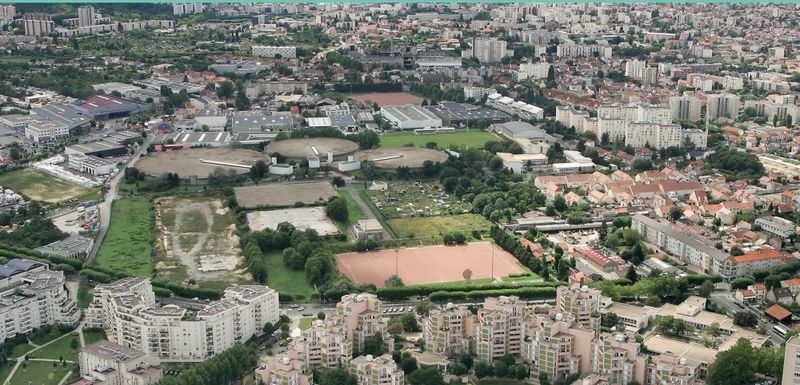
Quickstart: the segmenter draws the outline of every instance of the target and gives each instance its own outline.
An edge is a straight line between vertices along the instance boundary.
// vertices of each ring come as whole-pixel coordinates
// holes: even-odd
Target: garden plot
[[[425,216],[455,215],[469,213],[473,207],[471,203],[461,201],[456,197],[446,193],[438,184],[423,182],[404,183],[391,183],[381,186],[377,184],[372,186],[367,193],[373,203],[386,219]]]

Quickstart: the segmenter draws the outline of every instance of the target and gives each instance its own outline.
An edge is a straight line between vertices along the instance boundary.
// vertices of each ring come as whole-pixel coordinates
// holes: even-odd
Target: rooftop
[[[108,341],[103,340],[91,345],[86,346],[82,349],[82,353],[89,354],[102,358],[115,361],[115,362],[124,363],[129,362],[140,357],[144,356],[144,353],[138,350],[130,348]]]

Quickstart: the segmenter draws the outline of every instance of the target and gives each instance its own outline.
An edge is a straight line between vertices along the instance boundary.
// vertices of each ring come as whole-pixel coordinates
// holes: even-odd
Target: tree
[[[418,303],[417,304],[415,310],[417,314],[418,314],[422,317],[426,317],[429,315],[430,311],[436,308],[436,306],[433,302],[425,300]]]
[[[416,359],[412,357],[408,356],[402,358],[400,365],[405,374],[409,374],[415,371],[417,371],[418,367],[418,365]]]
[[[494,375],[494,370],[492,366],[484,361],[479,361],[475,366],[474,372],[476,377],[480,379],[486,377]]]
[[[468,370],[464,364],[460,362],[455,362],[450,365],[449,370],[451,374],[456,376],[460,376],[464,375],[468,373]]]
[[[220,83],[216,90],[216,95],[220,98],[229,98],[233,97],[235,88],[234,89],[234,84],[230,81],[226,81],[221,83]]]
[[[326,368],[319,370],[315,376],[315,382],[319,385],[357,385],[358,381],[357,377],[351,374],[345,368],[339,368],[331,369]]]
[[[630,280],[632,283],[636,283],[639,279],[639,277],[636,271],[635,267],[631,266],[626,274],[626,279]]]
[[[713,337],[717,337],[719,336],[721,332],[719,323],[715,322],[708,326],[707,332]]]
[[[399,317],[398,317],[403,326],[405,331],[410,332],[420,332],[420,327],[413,313],[406,313]]]
[[[321,311],[319,313],[318,311],[317,318],[320,320],[325,320],[326,318],[325,312]]]
[[[742,277],[733,279],[730,284],[731,286],[731,290],[733,290],[746,289],[746,288],[754,283],[753,279]]]
[[[445,385],[444,379],[441,374],[437,369],[430,367],[427,367],[416,370],[409,376],[409,381],[410,385]]]
[[[680,219],[683,215],[683,211],[680,207],[676,206],[674,206],[670,208],[669,213],[670,218],[674,221],[676,221]]]
[[[473,273],[470,269],[466,269],[462,272],[462,276],[467,283],[469,283],[473,275]]]
[[[562,212],[566,210],[568,208],[567,205],[565,198],[560,195],[555,198],[553,202],[553,206],[558,212]]]
[[[745,327],[755,327],[758,323],[758,319],[756,315],[748,311],[739,311],[733,317],[735,325]]]
[[[347,203],[343,198],[339,197],[334,197],[327,203],[325,211],[327,216],[335,221],[341,222],[345,222],[348,218],[348,214]]]
[[[705,298],[709,298],[714,288],[714,284],[710,280],[706,279],[701,285],[699,289],[699,295]]]
[[[707,379],[707,384],[712,385],[743,385],[749,383],[753,378],[756,372],[756,364],[758,361],[757,351],[752,347],[747,339],[742,338],[738,340],[734,346],[729,350],[718,353],[714,362],[709,365]]]
[[[336,176],[332,178],[331,183],[333,186],[338,187],[343,187],[345,186],[345,182],[343,178],[339,176]]]
[[[384,343],[383,337],[381,333],[376,333],[375,335],[365,338],[363,352],[360,354],[367,355],[371,355],[377,357],[383,355],[386,351],[386,347]]]
[[[260,160],[252,166],[251,165],[250,174],[253,179],[258,180],[264,177],[268,172],[268,167],[264,161]]]
[[[738,246],[734,245],[730,250],[730,254],[733,256],[740,256],[744,254],[743,250]]]
[[[391,275],[385,280],[384,285],[386,287],[400,287],[404,286],[404,284],[401,278],[397,275]]]

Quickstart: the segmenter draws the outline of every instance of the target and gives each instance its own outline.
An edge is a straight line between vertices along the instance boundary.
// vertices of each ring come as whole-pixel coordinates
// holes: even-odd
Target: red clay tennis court
[[[488,242],[479,242],[465,245],[449,246],[445,245],[397,249],[397,273],[407,285],[442,282],[461,281],[463,271],[468,268],[473,271],[472,279],[490,278],[492,274],[492,250],[494,246],[494,278],[501,277],[523,272],[518,262],[511,254]],[[395,274],[395,249],[391,249],[360,253],[355,252],[336,255],[338,270],[356,284],[373,284],[381,288],[386,278]]]

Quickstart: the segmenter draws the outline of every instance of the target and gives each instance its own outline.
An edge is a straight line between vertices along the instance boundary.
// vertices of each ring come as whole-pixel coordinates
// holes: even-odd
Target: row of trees
[[[256,366],[258,357],[254,349],[247,345],[235,345],[235,346],[205,361],[196,364],[184,370],[177,377],[165,376],[155,384],[158,385],[193,385],[197,384],[216,385],[227,385],[232,383],[241,379]]]

